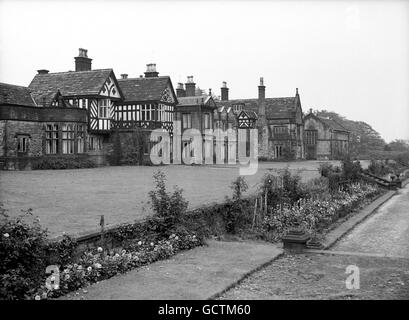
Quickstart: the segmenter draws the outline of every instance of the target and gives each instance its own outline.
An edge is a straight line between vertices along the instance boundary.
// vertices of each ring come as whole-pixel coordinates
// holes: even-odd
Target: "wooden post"
[[[264,207],[265,211],[264,211],[266,215],[267,213],[267,190],[266,188],[265,195],[265,209]]]
[[[101,215],[100,220],[100,228],[101,240],[101,244],[103,247],[105,243],[104,242],[104,228],[105,224],[104,219],[104,215]]]
[[[255,223],[257,208],[257,197],[255,200],[254,210],[253,219],[252,226],[252,230],[253,230]]]

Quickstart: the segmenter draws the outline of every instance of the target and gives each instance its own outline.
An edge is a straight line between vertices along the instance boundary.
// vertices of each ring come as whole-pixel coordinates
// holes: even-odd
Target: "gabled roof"
[[[199,96],[179,97],[178,99],[178,103],[179,101],[178,107],[189,106],[197,106],[202,105],[211,104],[212,101],[215,106],[215,104],[213,98],[209,95],[199,95]]]
[[[257,120],[258,118],[257,113],[253,111],[243,110],[239,113],[239,118],[243,113],[248,118],[253,120]]]
[[[31,90],[27,87],[20,86],[3,83],[0,83],[0,105],[4,104],[8,104],[26,106],[37,106],[31,94]]]
[[[323,123],[324,125],[333,130],[340,131],[348,132],[348,130],[341,125],[341,124],[336,121],[332,119],[321,117],[318,116],[312,113],[310,113],[306,115],[305,118],[312,117],[313,117],[317,119]]]
[[[293,97],[267,98],[265,100],[265,105],[266,115],[267,119],[276,119],[291,118],[295,117],[297,106],[297,96]],[[258,111],[258,99],[237,99],[233,100],[223,101],[218,101],[216,105],[221,106],[231,107],[238,104],[243,104],[243,110],[255,112],[257,115]]]
[[[169,85],[172,89],[176,101],[178,100],[174,94],[173,87],[169,76],[162,76],[158,77],[138,78],[118,79],[118,82],[124,96],[124,101],[132,102],[145,101],[159,101],[162,97],[163,92]]]
[[[342,125],[335,121],[336,120],[329,119],[318,117],[321,121],[329,127],[334,130],[340,131],[344,131],[346,132],[349,131],[342,126]]]
[[[114,74],[112,69],[100,69],[98,70],[60,72],[56,73],[38,74],[34,77],[29,86],[29,87],[33,92],[33,96],[38,104],[42,104],[43,95],[48,98],[60,91],[63,97],[72,96],[83,96],[98,95],[107,79],[111,76],[116,81]]]

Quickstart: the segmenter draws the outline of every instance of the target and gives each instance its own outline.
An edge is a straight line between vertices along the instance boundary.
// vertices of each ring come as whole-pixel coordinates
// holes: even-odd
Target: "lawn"
[[[0,201],[8,211],[10,215],[16,215],[29,208],[33,208],[33,214],[39,217],[42,225],[48,228],[51,236],[59,235],[64,232],[70,234],[93,230],[98,227],[100,216],[104,215],[106,225],[133,221],[152,213],[148,201],[148,193],[153,187],[152,174],[159,169],[164,171],[167,177],[169,187],[176,185],[184,189],[184,194],[188,201],[190,208],[223,201],[225,197],[231,195],[230,184],[239,174],[238,167],[216,166],[181,166],[172,165],[159,167],[127,166],[69,170],[8,171],[0,171]],[[262,176],[269,170],[284,168],[288,165],[290,170],[295,172],[299,170],[304,181],[318,176],[319,161],[303,161],[289,163],[271,162],[263,162],[259,164],[259,170],[255,175],[245,177],[250,187],[249,192],[254,192]]]

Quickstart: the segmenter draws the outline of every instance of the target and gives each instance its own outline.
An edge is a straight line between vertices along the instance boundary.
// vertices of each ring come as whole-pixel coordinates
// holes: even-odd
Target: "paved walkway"
[[[235,284],[246,275],[258,269],[279,256],[283,251],[274,245],[263,242],[230,242],[209,240],[207,246],[200,247],[180,253],[168,260],[159,261],[148,266],[133,270],[129,272],[95,284],[61,298],[64,299],[111,300],[134,300],[162,300],[166,299],[189,300],[196,299],[200,300],[209,299]]]
[[[372,253],[382,254],[390,256],[405,257],[409,258],[409,184],[404,188],[399,190],[397,194],[380,207],[375,214],[371,216],[353,229],[350,233],[338,242],[332,249],[338,251],[346,251]]]

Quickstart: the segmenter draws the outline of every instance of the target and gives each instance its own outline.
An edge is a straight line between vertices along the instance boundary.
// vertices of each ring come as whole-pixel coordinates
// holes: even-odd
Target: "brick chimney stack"
[[[265,90],[264,81],[263,77],[260,77],[260,85],[258,87],[258,99],[260,100],[264,100],[265,98]]]
[[[147,64],[147,71],[143,74],[145,74],[145,78],[156,77],[158,77],[159,73],[156,69],[156,64],[152,63],[151,64]]]
[[[195,91],[196,91],[195,83],[193,81],[193,76],[188,76],[187,78],[187,82],[185,84],[186,91],[186,95],[187,97],[194,96],[196,95]]]
[[[82,48],[79,48],[79,55],[73,59],[75,59],[75,71],[87,71],[91,70],[91,67],[92,59],[88,58],[87,54],[87,50]]]
[[[221,100],[224,101],[228,101],[229,87],[228,89],[227,84],[224,80],[222,83],[221,92]]]
[[[185,91],[183,83],[178,83],[178,85],[176,91],[177,97],[186,97],[186,91]]]
[[[128,74],[121,74],[121,79],[127,79],[128,78]]]
[[[258,87],[259,112],[259,116],[265,116],[265,90],[264,81],[263,77],[260,77],[260,84]]]

